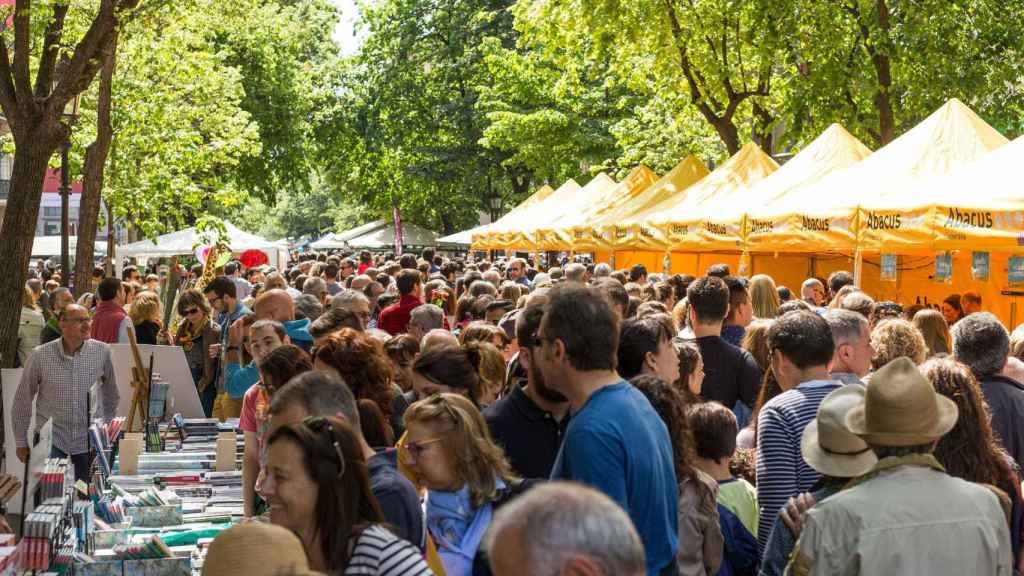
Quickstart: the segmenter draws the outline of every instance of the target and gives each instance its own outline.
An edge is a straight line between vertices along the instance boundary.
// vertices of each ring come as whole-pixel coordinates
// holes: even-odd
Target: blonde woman
[[[427,490],[426,516],[428,533],[436,546],[446,573],[451,574],[489,573],[480,544],[495,511],[525,488],[527,483],[514,476],[501,448],[494,443],[485,420],[472,401],[458,394],[436,394],[412,404],[403,415],[408,437],[400,446],[400,455],[404,464],[409,466]]]
[[[19,323],[17,356],[21,366],[25,366],[29,356],[40,343],[40,335],[46,323],[45,317],[37,306],[34,294],[27,286],[23,288],[23,304],[21,311]]]
[[[900,319],[889,319],[881,322],[871,332],[871,347],[873,351],[872,364],[872,369],[876,371],[892,361],[900,357],[907,357],[917,365],[921,364],[925,361],[928,348],[920,331],[910,322]]]
[[[928,308],[919,311],[914,315],[912,323],[921,332],[927,347],[927,358],[949,355],[952,349],[951,338],[948,325],[944,316],[940,311]]]
[[[161,308],[159,297],[155,292],[143,291],[136,295],[129,309],[129,316],[135,329],[137,343],[142,344],[158,344],[158,336],[162,329],[160,316]]]
[[[481,386],[479,402],[482,407],[488,407],[503,395],[506,372],[506,366],[504,358],[498,348],[488,342],[482,341],[468,342],[464,347],[472,362],[477,368]]]
[[[779,300],[778,291],[773,279],[769,275],[760,274],[752,277],[750,282],[749,291],[753,312],[754,319],[774,319],[777,315],[780,304]]]

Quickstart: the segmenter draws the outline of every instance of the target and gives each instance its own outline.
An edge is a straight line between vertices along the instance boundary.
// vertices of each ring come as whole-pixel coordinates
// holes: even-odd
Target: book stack
[[[68,499],[62,498],[50,498],[24,518],[23,537],[20,545],[22,550],[21,570],[47,570],[50,566],[51,552],[63,549],[62,521],[66,510],[65,506]]]
[[[39,482],[37,486],[38,495],[42,499],[61,498],[64,494],[66,484],[70,470],[67,459],[50,458],[45,461],[43,465],[43,469],[39,472]]]

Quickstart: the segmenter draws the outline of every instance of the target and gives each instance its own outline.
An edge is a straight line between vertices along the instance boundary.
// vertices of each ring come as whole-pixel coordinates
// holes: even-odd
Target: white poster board
[[[23,368],[4,368],[0,373],[0,384],[3,388],[3,415],[4,437],[3,451],[4,457],[4,472],[17,478],[18,482],[25,486],[25,465],[17,457],[17,446],[14,440],[13,410],[14,402],[14,396],[17,392],[17,385],[22,379]],[[13,513],[22,513],[22,491],[18,490],[18,494],[7,503],[7,511]],[[32,431],[36,426],[36,404],[33,400],[32,407],[32,420],[29,424],[29,440],[32,441]],[[32,502],[30,498],[29,506],[31,511]]]
[[[143,364],[147,372],[151,355],[154,359],[154,372],[160,375],[162,379],[170,384],[167,411],[168,416],[179,412],[184,418],[204,418],[205,416],[183,349],[179,346],[163,346],[140,344],[138,348]],[[133,392],[131,385],[131,371],[134,364],[134,359],[130,344],[112,344],[111,348],[116,380],[120,398],[116,415],[127,417],[130,411]]]

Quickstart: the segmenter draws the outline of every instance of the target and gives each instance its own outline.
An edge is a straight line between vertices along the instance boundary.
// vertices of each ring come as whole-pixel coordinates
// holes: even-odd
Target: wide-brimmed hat
[[[851,409],[863,402],[865,395],[865,387],[853,384],[841,387],[825,397],[819,406],[816,418],[806,426],[802,435],[801,450],[804,460],[815,470],[825,475],[840,478],[855,478],[867,472],[877,463],[877,458],[866,442],[846,428],[846,418]]]
[[[955,426],[958,416],[957,406],[952,400],[935,392],[934,387],[909,358],[900,357],[887,364],[873,374],[867,387],[864,402],[850,410],[846,420],[847,428],[870,444],[885,446],[908,446],[931,443],[941,437]]]
[[[203,565],[202,576],[223,576],[243,574],[310,574],[305,551],[300,540],[290,531],[281,527],[261,522],[247,522],[228,529],[220,533],[211,544]]]

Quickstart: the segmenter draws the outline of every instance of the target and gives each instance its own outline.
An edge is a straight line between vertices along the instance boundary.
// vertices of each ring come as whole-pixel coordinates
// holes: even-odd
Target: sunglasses
[[[182,314],[186,316],[198,313],[200,310],[197,308],[189,308],[191,309],[184,310],[183,309]]]
[[[416,442],[407,442],[400,447],[404,450],[408,460],[417,461],[426,449],[428,445],[438,442],[444,439],[439,437]]]
[[[346,468],[346,461],[339,444],[335,438],[334,429],[330,422],[325,417],[308,417],[303,420],[303,425],[310,429],[315,433],[319,434],[326,430],[330,439],[337,456],[339,464],[339,471],[337,477],[339,479],[343,478]]]

